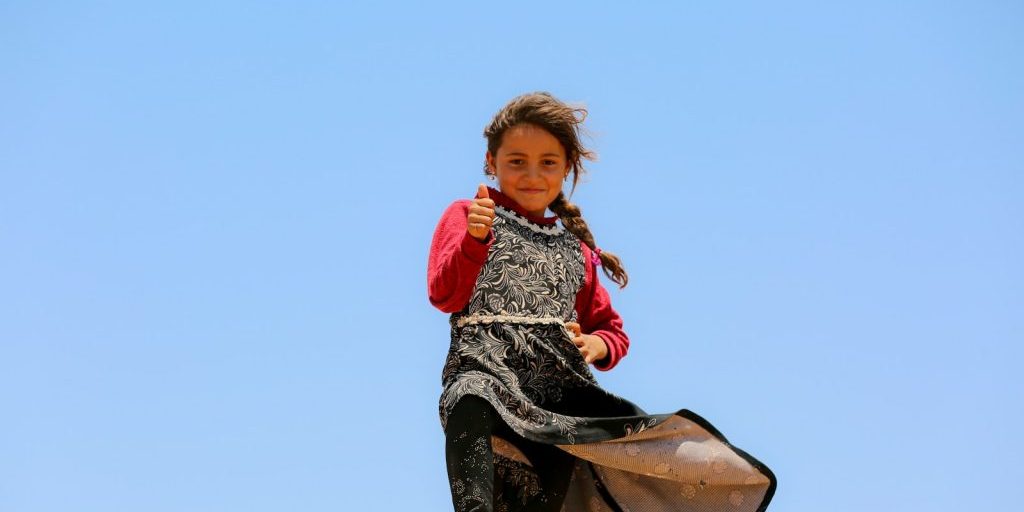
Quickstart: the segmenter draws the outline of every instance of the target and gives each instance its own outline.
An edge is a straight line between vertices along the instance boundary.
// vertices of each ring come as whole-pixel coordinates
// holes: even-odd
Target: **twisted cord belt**
[[[529,324],[561,324],[564,326],[565,322],[562,318],[545,316],[543,317],[537,317],[506,315],[496,315],[474,314],[459,318],[456,323],[458,327],[460,327],[471,324],[501,322]]]

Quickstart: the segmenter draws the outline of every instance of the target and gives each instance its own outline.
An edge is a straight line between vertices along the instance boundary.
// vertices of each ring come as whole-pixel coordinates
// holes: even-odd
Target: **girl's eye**
[[[509,163],[513,165],[521,165],[523,161],[522,159],[514,159],[509,161]]]
[[[547,160],[543,163],[545,163],[545,165],[553,165],[557,163],[556,161],[552,160]]]

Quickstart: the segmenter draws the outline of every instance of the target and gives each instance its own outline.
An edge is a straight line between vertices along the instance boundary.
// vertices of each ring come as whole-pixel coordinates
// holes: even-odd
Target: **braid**
[[[596,249],[596,244],[587,224],[583,218],[579,207],[566,199],[564,193],[560,192],[553,202],[548,207],[559,217],[565,227],[582,241],[592,250]],[[625,287],[628,282],[628,275],[623,267],[620,259],[615,254],[602,250],[599,256],[606,276],[619,285],[620,289]]]

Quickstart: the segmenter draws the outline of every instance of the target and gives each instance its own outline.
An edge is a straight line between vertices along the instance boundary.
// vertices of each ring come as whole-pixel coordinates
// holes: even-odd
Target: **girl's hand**
[[[568,330],[574,334],[573,341],[578,348],[588,364],[592,364],[608,355],[608,350],[606,342],[599,336],[588,334],[582,334],[580,324],[573,322],[566,322],[565,325]]]
[[[467,218],[467,230],[471,236],[482,242],[486,239],[490,231],[495,215],[494,208],[495,204],[493,200],[489,198],[487,187],[480,183],[477,194],[469,208]]]

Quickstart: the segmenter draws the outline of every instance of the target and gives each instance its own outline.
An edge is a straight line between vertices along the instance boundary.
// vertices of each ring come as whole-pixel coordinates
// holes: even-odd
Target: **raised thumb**
[[[489,196],[488,190],[486,185],[482,183],[480,184],[479,184],[477,193],[476,198],[488,198]]]

